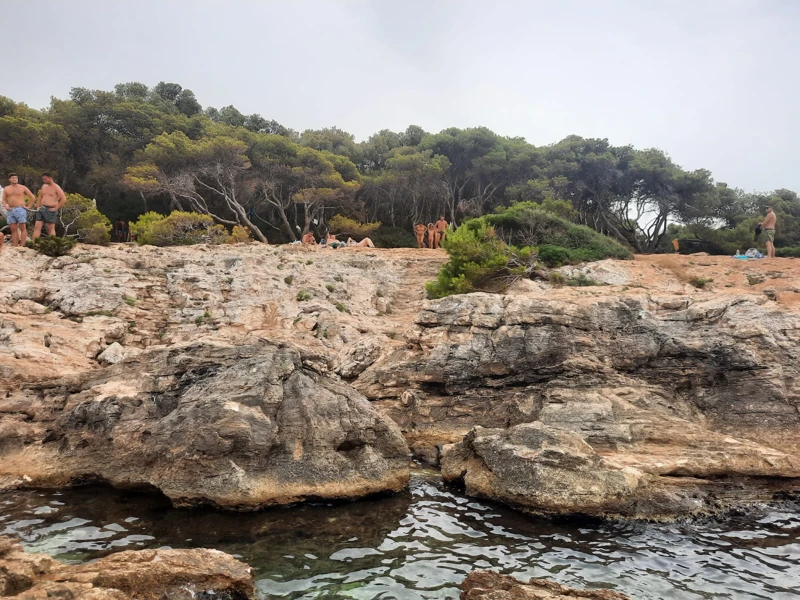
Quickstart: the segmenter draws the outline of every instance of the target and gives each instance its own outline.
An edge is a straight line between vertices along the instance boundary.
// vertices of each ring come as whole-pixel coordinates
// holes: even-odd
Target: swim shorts
[[[771,242],[774,242],[775,236],[775,230],[773,229],[764,229],[763,232],[766,236],[766,239]]]
[[[25,207],[17,206],[19,207],[14,207],[7,211],[6,219],[8,224],[25,224],[27,221],[27,212]]]
[[[51,224],[55,224],[58,211],[51,210],[47,207],[43,206],[37,210],[36,215],[36,221],[43,221],[46,223]]]

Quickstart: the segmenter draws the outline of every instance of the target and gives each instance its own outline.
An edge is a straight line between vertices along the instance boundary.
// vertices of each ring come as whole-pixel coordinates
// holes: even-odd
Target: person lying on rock
[[[346,243],[348,247],[364,247],[375,248],[374,244],[370,238],[366,237],[362,240],[358,242],[349,237]]]
[[[422,223],[418,223],[418,224],[414,226],[413,230],[415,234],[417,240],[418,248],[425,248],[425,234],[427,230],[426,226]]]

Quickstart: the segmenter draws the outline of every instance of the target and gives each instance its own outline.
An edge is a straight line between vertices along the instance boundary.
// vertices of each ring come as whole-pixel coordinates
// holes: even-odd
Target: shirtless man
[[[775,239],[775,228],[777,217],[771,206],[767,206],[767,214],[765,218],[761,223],[762,231],[765,235],[767,239],[766,241],[767,257],[770,258],[775,258],[774,237]]]
[[[424,238],[427,230],[426,226],[422,223],[418,223],[418,224],[414,226],[413,230],[415,234],[417,240],[418,248],[425,248],[425,242]]]
[[[35,196],[26,186],[18,184],[18,176],[12,172],[9,176],[10,185],[3,189],[2,200],[2,204],[7,212],[7,222],[11,230],[12,240],[12,247],[25,247],[27,239],[27,210],[32,207],[35,200]],[[0,234],[0,248],[3,243],[2,234]]]
[[[34,240],[38,238],[41,234],[42,225],[45,224],[48,235],[55,236],[55,224],[58,212],[66,201],[65,195],[61,187],[54,182],[51,174],[47,172],[42,174],[43,185],[39,192],[37,203],[36,221],[32,238]]]
[[[301,241],[302,245],[307,246],[312,246],[317,244],[313,233],[310,231],[302,236]]]
[[[444,216],[442,215],[435,225],[437,231],[439,235],[439,243],[445,238],[447,230],[449,225]]]

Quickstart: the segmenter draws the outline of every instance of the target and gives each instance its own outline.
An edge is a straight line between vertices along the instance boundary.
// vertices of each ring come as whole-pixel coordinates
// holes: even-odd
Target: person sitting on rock
[[[345,243],[337,240],[336,235],[328,233],[326,237],[326,243],[327,247],[329,247],[333,249],[337,249],[341,247],[345,247]]]
[[[314,234],[310,231],[302,236],[301,241],[302,245],[307,246],[313,246],[317,244]]]
[[[418,223],[418,224],[414,226],[413,230],[415,234],[417,240],[418,248],[425,248],[425,234],[427,230],[426,226],[422,223]]]
[[[366,237],[359,242],[357,242],[350,237],[349,236],[346,243],[348,247],[364,247],[375,248],[374,244],[370,238]]]

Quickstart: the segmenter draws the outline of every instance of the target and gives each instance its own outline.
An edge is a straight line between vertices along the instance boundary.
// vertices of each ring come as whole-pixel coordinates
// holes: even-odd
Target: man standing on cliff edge
[[[27,209],[32,207],[36,197],[26,186],[19,184],[17,173],[9,173],[9,185],[3,189],[2,198],[2,204],[7,213],[6,219],[11,231],[12,239],[12,247],[25,247],[27,236]],[[0,247],[2,247],[2,234],[0,234]]]
[[[41,234],[42,225],[45,224],[48,235],[55,236],[55,224],[59,208],[60,209],[66,201],[65,195],[61,187],[55,183],[50,173],[47,172],[42,174],[43,185],[39,192],[37,204],[36,220],[32,239],[36,240]]]
[[[767,258],[775,258],[775,250],[774,246],[775,232],[775,228],[777,217],[771,206],[767,206],[767,215],[761,224],[762,230],[766,237]]]

